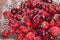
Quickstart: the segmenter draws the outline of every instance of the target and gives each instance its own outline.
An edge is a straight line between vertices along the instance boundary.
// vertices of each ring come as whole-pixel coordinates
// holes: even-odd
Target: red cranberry
[[[15,15],[17,11],[14,7],[11,11],[12,14]]]
[[[43,39],[39,36],[35,37],[35,40],[41,40]]]
[[[27,27],[31,26],[31,21],[30,20],[26,20],[25,23],[25,24]]]
[[[55,22],[55,26],[60,27],[60,22]]]
[[[56,9],[54,8],[56,8],[56,5],[54,4],[50,4],[50,8]]]
[[[41,24],[41,27],[44,29],[48,29],[49,27],[49,23],[47,21],[43,21]]]
[[[27,33],[26,37],[30,40],[34,40],[35,35],[31,32],[30,32],[28,33]]]
[[[42,10],[41,15],[45,17],[47,14],[47,12]]]
[[[17,35],[18,34],[20,33],[20,29],[16,29],[15,31]]]
[[[11,12],[6,11],[5,10],[4,15],[7,19],[9,19],[13,18],[13,16]]]
[[[51,37],[50,35],[49,40],[55,40],[55,39],[52,35]]]
[[[57,10],[60,15],[60,5]]]
[[[17,19],[20,20],[21,20],[22,16],[21,15],[17,15]]]
[[[33,11],[33,14],[37,14],[39,12],[37,8],[36,7]]]
[[[48,11],[49,10],[48,6],[44,6],[43,9],[44,11]]]
[[[55,27],[51,27],[50,29],[50,33],[55,36],[59,34],[59,28],[54,26]]]
[[[10,34],[14,34],[15,33],[15,29],[11,28],[10,28],[9,32]]]
[[[22,34],[18,34],[17,37],[18,40],[23,40],[24,39],[24,35]]]
[[[36,15],[36,17],[35,15],[33,19],[35,23],[36,21],[38,23],[42,21],[42,19],[40,15]]]
[[[50,22],[51,25],[55,25],[55,22],[52,18]]]
[[[34,28],[37,28],[38,24],[37,24],[33,22],[32,22],[31,26]]]
[[[56,14],[55,13],[54,18],[56,21],[60,21],[60,14]]]
[[[9,33],[9,31],[5,31],[3,34],[3,37],[8,37]]]
[[[20,22],[18,21],[17,20],[14,24],[14,28],[19,28],[20,26]]]
[[[22,27],[22,30],[20,30],[24,33],[28,33],[28,31],[29,31],[27,27]]]
[[[30,14],[31,12],[32,11],[28,8],[26,8],[26,14]]]

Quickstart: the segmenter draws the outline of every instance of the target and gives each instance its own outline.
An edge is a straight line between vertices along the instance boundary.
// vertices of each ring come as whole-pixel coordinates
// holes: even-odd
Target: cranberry
[[[50,36],[49,39],[50,40],[55,40],[54,36]]]
[[[38,23],[42,21],[42,17],[40,15],[35,15],[37,16],[34,16],[33,20],[35,20],[33,21]]]
[[[57,10],[60,15],[60,5]]]
[[[11,12],[6,11],[5,10],[4,15],[7,19],[9,19],[13,18],[13,16]]]
[[[20,30],[24,33],[28,33],[28,31],[29,31],[27,27],[22,27],[22,30]]]
[[[28,8],[26,8],[26,14],[30,14],[31,12],[32,11]]]
[[[55,22],[55,26],[60,27],[60,22]]]
[[[21,15],[17,15],[17,19],[20,20],[21,20],[22,16]]]
[[[49,27],[49,23],[47,21],[43,21],[41,24],[41,27],[44,29],[48,29]]]
[[[41,15],[45,17],[47,14],[47,12],[42,10]]]
[[[9,31],[5,31],[3,34],[3,37],[8,37],[9,33]]]
[[[39,12],[37,8],[36,7],[33,11],[33,14],[37,14]]]
[[[30,32],[28,33],[27,33],[26,37],[30,40],[34,40],[35,35],[31,32]]]
[[[10,34],[14,34],[15,33],[15,29],[11,28],[10,28],[9,32]]]
[[[48,6],[44,6],[43,10],[46,11],[50,10],[49,9]]]
[[[50,22],[51,25],[55,25],[55,22],[52,18]]]
[[[11,11],[12,14],[15,15],[17,11],[14,7]]]
[[[41,40],[43,39],[39,36],[35,37],[35,40]]]
[[[56,21],[60,21],[60,14],[56,14],[55,13],[54,18]]]
[[[24,39],[24,35],[22,34],[18,34],[17,37],[18,40],[23,40]]]
[[[32,22],[31,26],[34,28],[37,28],[38,24],[37,24],[33,22]]]
[[[19,28],[20,26],[20,22],[18,21],[17,20],[14,24],[14,28]]]
[[[31,26],[31,21],[27,20],[26,19],[25,24],[27,27]]]
[[[51,27],[50,29],[50,33],[55,36],[59,34],[59,28],[54,26],[55,27]]]
[[[17,35],[18,34],[20,33],[20,29],[16,29],[15,31]]]

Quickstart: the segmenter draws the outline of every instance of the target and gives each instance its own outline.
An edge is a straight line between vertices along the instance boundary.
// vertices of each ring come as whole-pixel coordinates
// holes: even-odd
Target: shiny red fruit
[[[20,26],[20,22],[18,21],[17,20],[14,24],[14,28],[19,28]]]
[[[11,28],[10,28],[9,32],[10,34],[14,34],[15,33],[15,29]]]
[[[55,26],[54,26],[52,27],[51,27],[49,31],[50,31],[51,34],[55,36],[59,34],[59,28]]]
[[[29,30],[28,27],[22,27],[22,30],[20,30],[24,33],[28,33]]]
[[[4,15],[7,19],[9,19],[13,18],[13,16],[11,12],[7,11],[6,12],[5,10]]]
[[[17,37],[18,40],[23,40],[24,39],[24,35],[22,34],[18,34]]]
[[[3,37],[8,37],[9,33],[9,31],[5,31],[3,34]]]
[[[41,24],[41,27],[44,29],[48,29],[49,27],[49,23],[47,21],[43,21]]]
[[[28,33],[27,33],[26,37],[30,40],[34,40],[35,35],[31,32],[30,32]]]

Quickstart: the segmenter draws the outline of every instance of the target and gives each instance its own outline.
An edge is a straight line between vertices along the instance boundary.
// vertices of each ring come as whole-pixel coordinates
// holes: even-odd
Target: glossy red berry
[[[60,27],[60,22],[55,22],[55,26]]]
[[[55,22],[52,18],[50,22],[51,25],[55,25]]]
[[[16,29],[15,32],[17,34],[21,33],[20,32],[20,29]]]
[[[11,28],[10,28],[9,32],[10,34],[14,34],[15,33],[15,29]]]
[[[9,33],[9,31],[5,31],[3,34],[3,37],[8,37]]]
[[[14,24],[14,28],[19,28],[20,26],[20,22],[18,21],[17,20]]]
[[[55,26],[54,26],[50,28],[50,33],[55,36],[59,34],[59,28]]]
[[[49,27],[49,23],[47,21],[43,21],[41,24],[41,27],[44,29],[48,29]]]
[[[9,19],[13,18],[13,16],[11,12],[7,11],[6,12],[5,10],[4,15],[7,19]]]
[[[59,21],[60,21],[60,14],[55,14],[54,16],[54,20]]]
[[[43,39],[39,36],[35,37],[35,40],[41,40]]]
[[[34,40],[35,35],[31,32],[30,32],[28,33],[27,33],[26,37],[30,40]]]
[[[23,40],[24,39],[24,35],[22,34],[18,34],[17,37],[18,40]]]
[[[26,14],[30,14],[31,12],[32,11],[28,8],[26,8]]]
[[[24,33],[28,33],[29,30],[28,27],[22,27],[22,30],[20,30]]]

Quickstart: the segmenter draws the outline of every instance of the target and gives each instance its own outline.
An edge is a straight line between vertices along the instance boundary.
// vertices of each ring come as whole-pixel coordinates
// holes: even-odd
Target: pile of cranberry
[[[9,30],[5,31],[3,34],[4,37],[7,37],[11,34],[16,34],[17,36],[17,40],[55,40],[55,36],[59,35],[60,31],[59,27],[60,29],[60,4],[58,7],[57,5],[52,3],[52,1],[48,2],[43,1],[45,2],[38,2],[28,1],[24,1],[26,2],[22,2],[20,6],[17,8],[12,8],[11,11],[6,11],[2,14],[6,17],[5,18],[9,20],[8,26],[9,28]]]

